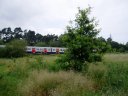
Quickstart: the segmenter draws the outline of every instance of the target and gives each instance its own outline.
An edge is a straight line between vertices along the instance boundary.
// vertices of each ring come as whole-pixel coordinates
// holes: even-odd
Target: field
[[[57,65],[55,60],[60,56],[58,55],[32,55],[21,58],[4,59],[0,59],[0,96],[127,96],[128,92],[128,54],[105,54],[102,62],[97,62],[89,64],[89,67],[87,71],[84,71],[80,73],[79,72],[67,71],[62,71]]]

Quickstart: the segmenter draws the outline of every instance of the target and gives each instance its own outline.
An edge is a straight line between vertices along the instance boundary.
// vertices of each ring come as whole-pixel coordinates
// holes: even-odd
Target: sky
[[[74,19],[79,7],[84,9],[88,7],[88,5],[92,7],[92,11],[91,16],[96,17],[96,20],[99,21],[99,26],[101,29],[101,33],[100,31],[99,36],[101,36],[107,39],[110,35],[111,34],[112,39],[120,43],[124,43],[128,42],[128,21],[128,10],[127,12],[128,6],[128,0],[0,0],[0,30],[3,28],[7,27],[11,27],[13,29],[16,27],[21,27],[23,30],[28,29],[32,30],[43,35],[50,34],[54,34],[58,35],[63,34],[66,30],[66,26],[69,25],[69,21]]]

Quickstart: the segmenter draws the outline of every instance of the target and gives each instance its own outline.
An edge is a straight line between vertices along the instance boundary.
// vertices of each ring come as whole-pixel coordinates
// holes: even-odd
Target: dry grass
[[[107,71],[107,67],[101,62],[97,62],[99,63],[93,64],[93,63],[89,65],[88,72],[94,71],[92,72],[97,71],[101,71],[106,72]]]
[[[64,72],[50,73],[47,71],[43,71],[37,72],[39,71],[33,71],[30,75],[30,77],[25,81],[27,82],[23,82],[20,86],[19,89],[23,96],[80,96],[81,92],[83,92],[83,93],[89,90],[92,90],[94,86],[94,82],[90,80],[85,77],[81,76],[80,74],[76,74],[72,72]]]
[[[126,53],[124,54],[105,54],[104,56],[104,60],[105,62],[109,62],[110,64],[110,62],[115,63],[119,63],[128,62],[128,54]]]

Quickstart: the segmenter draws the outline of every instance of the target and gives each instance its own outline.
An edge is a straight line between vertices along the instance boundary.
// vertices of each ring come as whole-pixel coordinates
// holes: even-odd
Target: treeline
[[[28,46],[40,46],[44,47],[47,46],[51,47],[49,46],[56,47],[66,47],[66,45],[64,41],[63,43],[63,39],[65,35],[66,34],[59,35],[61,36],[54,35],[56,34],[51,34],[43,35],[31,30],[24,30],[20,27],[13,28],[15,29],[13,31],[9,26],[8,28],[4,28],[0,30],[0,45],[4,45],[16,39],[18,40],[22,40],[26,41]],[[104,37],[99,37],[99,42],[97,43],[101,43],[101,47],[102,51],[109,52],[128,52],[128,41],[126,44],[122,44],[112,40],[112,39],[110,36],[108,39],[102,38]]]
[[[100,40],[106,44],[108,45],[106,47],[108,52],[128,52],[128,42],[125,44],[119,43],[115,41],[112,40],[111,36],[105,40],[103,37],[99,37]]]
[[[23,30],[19,27],[14,28],[14,30],[12,30],[9,26],[8,28],[4,28],[1,30],[0,31],[0,45],[5,44],[11,42],[11,41],[16,39],[20,40],[24,40],[26,41],[28,46],[49,46],[58,47],[65,46],[60,42],[62,41],[58,38],[60,37],[54,34],[41,35],[41,34],[34,32],[36,31],[28,30]]]

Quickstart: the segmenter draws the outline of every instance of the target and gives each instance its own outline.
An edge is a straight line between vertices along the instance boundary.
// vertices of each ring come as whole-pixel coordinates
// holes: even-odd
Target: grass
[[[98,62],[90,64],[88,70],[85,75],[85,73],[78,73],[71,71],[62,71],[57,65],[55,61],[59,56],[60,55],[31,55],[26,57],[20,58],[4,59],[0,58],[0,96],[123,96],[127,96],[128,92],[127,87],[128,89],[128,54],[105,54],[102,62]]]
[[[105,54],[104,57],[104,62],[111,63],[128,63],[128,53],[122,53],[118,54],[120,53],[114,54],[110,53],[112,54]]]
[[[93,90],[93,81],[90,80],[85,77],[81,76],[80,74],[76,74],[73,72],[63,72],[61,71],[56,73],[50,72],[49,72],[45,70],[46,71],[32,71],[34,72],[30,73],[29,78],[27,78],[26,82],[25,82],[19,87],[19,91],[24,95],[22,96],[33,96],[31,95],[38,96],[79,96],[79,94],[86,94],[86,92]]]

